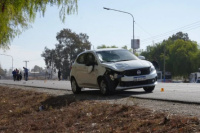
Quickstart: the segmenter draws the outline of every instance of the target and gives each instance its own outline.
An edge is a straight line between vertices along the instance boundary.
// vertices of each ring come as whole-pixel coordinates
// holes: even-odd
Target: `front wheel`
[[[154,90],[155,86],[150,86],[152,87],[146,87],[142,88],[146,91],[144,92],[150,93]]]
[[[113,94],[115,89],[114,90],[114,86],[112,82],[113,81],[110,81],[107,77],[103,77],[105,78],[102,78],[99,84],[100,90],[103,95]]]
[[[102,79],[100,83],[100,90],[103,95],[107,95],[109,92],[106,81],[103,79]]]
[[[77,84],[76,80],[73,78],[71,80],[71,84],[72,92],[75,94],[77,94],[81,92],[81,89]]]

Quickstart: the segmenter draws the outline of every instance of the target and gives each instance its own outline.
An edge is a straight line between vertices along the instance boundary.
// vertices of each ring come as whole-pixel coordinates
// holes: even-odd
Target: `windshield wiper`
[[[128,60],[120,60],[116,62],[125,61],[130,61],[130,59],[126,59]]]
[[[116,61],[102,61],[102,63],[111,62],[118,62]]]

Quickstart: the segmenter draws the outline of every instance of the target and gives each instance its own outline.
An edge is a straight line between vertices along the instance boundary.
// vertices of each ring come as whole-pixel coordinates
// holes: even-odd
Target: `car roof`
[[[116,50],[125,50],[127,49],[119,48],[102,48],[102,49],[88,50],[84,51],[79,54],[78,55],[78,56],[84,53],[92,52],[95,53],[99,51],[103,51]]]
[[[116,50],[124,50],[126,49],[118,48],[105,48],[101,49],[97,49],[94,51],[103,51]]]
[[[103,51],[116,50],[125,50],[127,49],[117,48],[104,48],[100,49],[90,50],[83,51],[86,52],[92,52]]]

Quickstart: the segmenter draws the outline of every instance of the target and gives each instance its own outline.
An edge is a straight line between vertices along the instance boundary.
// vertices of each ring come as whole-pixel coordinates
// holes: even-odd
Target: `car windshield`
[[[101,62],[118,62],[123,61],[136,60],[138,59],[134,54],[127,50],[107,50],[103,51],[99,51],[97,52],[98,58],[99,58]]]

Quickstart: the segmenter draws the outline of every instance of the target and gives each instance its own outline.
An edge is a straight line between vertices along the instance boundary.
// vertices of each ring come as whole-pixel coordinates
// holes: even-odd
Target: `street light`
[[[109,8],[103,7],[103,9],[107,10],[111,10],[124,13],[131,15],[133,19],[133,45],[134,43],[134,21],[135,23],[133,15],[131,13],[119,10]],[[134,48],[133,51],[134,53]]]
[[[10,56],[12,59],[12,72],[13,70],[13,57],[11,55],[1,54],[0,55]]]

